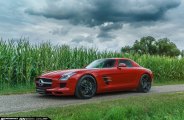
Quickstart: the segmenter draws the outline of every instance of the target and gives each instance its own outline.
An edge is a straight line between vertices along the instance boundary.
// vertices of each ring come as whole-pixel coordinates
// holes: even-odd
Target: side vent
[[[105,82],[108,86],[110,81],[111,83],[111,80],[112,82],[111,77],[109,77],[105,75],[103,77],[104,82]]]

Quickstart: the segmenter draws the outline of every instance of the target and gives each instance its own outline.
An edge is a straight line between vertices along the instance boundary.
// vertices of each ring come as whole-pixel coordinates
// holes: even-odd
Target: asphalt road
[[[91,102],[95,101],[99,101],[115,99],[122,98],[126,98],[130,96],[134,96],[149,95],[155,93],[166,93],[171,92],[184,91],[184,84],[182,85],[175,85],[157,86],[153,86],[150,92],[148,93],[139,93],[131,91],[129,92],[128,92],[109,93],[97,95],[91,99],[85,100],[76,99],[75,97],[71,96],[63,97],[49,96],[45,96],[34,93],[35,94],[30,94],[12,95],[4,95],[0,96],[0,114],[5,114],[9,113],[23,111],[27,111],[42,108],[58,106],[64,106],[74,104],[82,104]]]

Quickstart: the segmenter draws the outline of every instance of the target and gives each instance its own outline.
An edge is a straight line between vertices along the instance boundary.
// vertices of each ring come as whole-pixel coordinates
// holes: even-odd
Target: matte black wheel
[[[141,77],[139,85],[137,90],[140,92],[142,92],[146,93],[150,91],[151,87],[151,79],[149,75],[147,74],[143,74],[145,75],[141,75],[143,76]]]
[[[93,77],[89,75],[86,75],[81,78],[80,79],[77,84],[75,94],[75,96],[79,98],[86,99],[90,98],[94,96],[96,92],[96,87],[97,89],[96,85],[96,81]]]

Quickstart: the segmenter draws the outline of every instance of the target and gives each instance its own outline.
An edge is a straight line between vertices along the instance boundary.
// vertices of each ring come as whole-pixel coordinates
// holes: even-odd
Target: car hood
[[[79,72],[91,71],[98,70],[96,69],[73,69],[69,70],[62,70],[54,71],[42,74],[42,75],[38,77],[43,78],[59,78],[64,74],[70,72],[74,72],[78,73]]]

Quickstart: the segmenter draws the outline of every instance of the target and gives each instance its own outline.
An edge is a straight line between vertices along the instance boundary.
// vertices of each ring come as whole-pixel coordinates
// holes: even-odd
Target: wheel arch
[[[75,96],[79,98],[86,99],[93,97],[97,92],[97,81],[96,81],[95,77],[91,74],[85,73],[87,74],[82,74],[78,79],[75,89]],[[91,90],[92,95],[91,93],[90,95],[88,90],[88,92],[83,94],[83,92],[82,94],[80,88],[79,90],[80,81],[86,78],[87,78],[87,77],[91,79],[90,82],[91,80],[94,81],[95,84],[94,84],[96,88],[96,89],[95,88],[92,90],[96,90],[92,92]]]
[[[148,72],[144,72],[142,75],[146,74],[149,75],[150,79],[151,77],[151,83],[153,80],[153,74],[152,74]]]
[[[96,83],[96,93],[98,89],[98,82],[94,74],[90,73],[85,73],[83,74],[78,78],[77,83],[83,76],[88,75],[94,78],[94,79]]]
[[[144,75],[146,74],[147,75],[150,77],[151,82],[153,82],[153,75],[148,72],[144,72],[142,73],[140,78]]]
[[[150,87],[148,91],[146,91],[147,92],[150,90],[152,82],[153,81],[152,78],[151,74],[148,72],[143,72],[140,77],[140,79],[137,86],[137,91],[146,92],[144,91],[146,90],[143,90],[141,83],[142,77],[145,75],[149,76],[151,81],[149,82],[151,82]]]
[[[146,74],[151,78],[151,82],[153,82],[153,75],[147,71],[141,71],[139,75],[139,78],[138,78],[136,86],[139,86],[140,80],[143,75]]]

